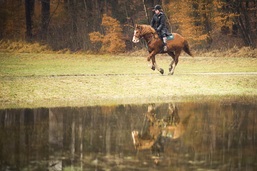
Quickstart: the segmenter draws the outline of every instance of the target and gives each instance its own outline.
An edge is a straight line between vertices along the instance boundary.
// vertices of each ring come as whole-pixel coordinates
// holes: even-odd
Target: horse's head
[[[138,43],[141,37],[142,37],[141,33],[142,29],[142,26],[138,25],[135,26],[134,34],[132,40],[133,43]]]
[[[156,36],[156,34],[158,39],[158,35],[157,35],[155,30],[149,25],[136,25],[135,28],[133,37],[132,42],[134,43],[138,43],[141,37],[143,37],[148,34],[151,34],[155,36]]]

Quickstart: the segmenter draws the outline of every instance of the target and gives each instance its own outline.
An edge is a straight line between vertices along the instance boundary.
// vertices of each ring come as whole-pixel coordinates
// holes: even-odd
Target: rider
[[[163,48],[164,51],[167,51],[167,40],[168,30],[165,23],[166,23],[166,17],[160,5],[155,5],[154,9],[152,10],[156,13],[153,16],[152,20],[151,21],[151,25],[157,32],[161,37],[163,40],[164,47]]]

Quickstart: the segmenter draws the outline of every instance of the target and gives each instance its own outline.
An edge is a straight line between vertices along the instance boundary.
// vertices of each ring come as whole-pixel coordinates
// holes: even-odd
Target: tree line
[[[0,39],[21,40],[25,40],[29,42],[40,42],[48,45],[54,50],[68,49],[72,51],[121,52],[133,49],[131,41],[134,24],[149,24],[153,14],[152,9],[156,4],[160,4],[165,12],[170,31],[180,33],[189,40],[191,45],[198,49],[209,48],[214,43],[212,39],[216,36],[231,36],[236,37],[243,42],[245,46],[256,47],[257,27],[257,0],[113,0],[109,1],[105,0],[0,0]],[[121,44],[118,51],[114,47]],[[109,46],[113,48],[106,48]]]

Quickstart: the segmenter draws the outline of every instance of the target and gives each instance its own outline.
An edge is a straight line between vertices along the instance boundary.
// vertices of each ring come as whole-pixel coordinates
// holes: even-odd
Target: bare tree
[[[48,27],[50,19],[50,0],[42,0],[41,3],[42,6],[41,11],[41,38],[42,40],[46,40],[47,38]]]
[[[32,39],[32,17],[34,9],[34,5],[35,1],[33,0],[25,0],[25,8],[26,24],[26,39],[27,41],[31,41]]]

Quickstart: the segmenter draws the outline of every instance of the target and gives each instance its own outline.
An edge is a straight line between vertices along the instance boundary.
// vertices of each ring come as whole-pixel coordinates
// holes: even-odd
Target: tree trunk
[[[30,41],[28,42],[32,41],[32,18],[34,7],[34,0],[25,0],[25,9],[26,25],[26,41]]]
[[[43,40],[47,40],[47,35],[49,22],[50,16],[50,0],[45,0],[41,1],[41,7],[42,5],[41,12],[41,39]]]
[[[239,29],[240,29],[243,39],[245,43],[245,45],[253,47],[253,42],[251,37],[251,33],[249,20],[246,9],[245,10],[243,6],[242,8],[242,3],[240,8],[239,6],[238,9],[237,8],[239,14],[240,14],[242,15],[238,16]],[[240,9],[241,7],[241,11]]]
[[[236,25],[237,25],[240,32],[241,32],[242,38],[246,46],[248,46],[255,47],[254,40],[253,42],[254,37],[252,29],[251,31],[252,25],[250,21],[250,17],[248,13],[249,3],[246,2],[245,5],[242,0],[239,1],[233,2],[228,2],[228,6],[229,4],[232,8],[232,12],[239,15],[236,18]]]

